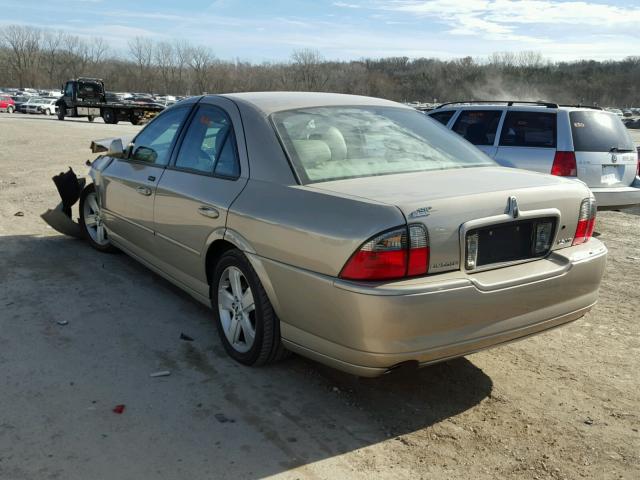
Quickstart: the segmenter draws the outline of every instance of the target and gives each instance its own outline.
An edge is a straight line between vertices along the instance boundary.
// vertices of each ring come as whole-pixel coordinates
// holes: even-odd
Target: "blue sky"
[[[157,40],[183,39],[210,47],[219,58],[248,60],[256,62],[286,60],[294,49],[307,48],[318,49],[327,59],[351,59],[388,56],[483,57],[498,51],[537,51],[554,60],[569,60],[581,58],[614,59],[640,54],[640,0],[565,1],[561,0],[376,0],[369,1],[349,0],[338,1],[326,0],[303,1],[283,0],[162,0],[144,1],[128,0],[0,0],[0,25],[16,23],[59,29],[80,36],[103,36],[114,51],[125,53],[128,40],[136,36],[147,36]]]

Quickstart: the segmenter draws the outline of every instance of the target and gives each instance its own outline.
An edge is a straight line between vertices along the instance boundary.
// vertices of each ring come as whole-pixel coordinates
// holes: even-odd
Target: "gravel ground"
[[[273,476],[290,479],[510,478],[527,479],[640,479],[640,243],[640,210],[600,213],[597,230],[611,252],[599,302],[591,313],[571,325],[527,340],[410,373],[375,379],[358,379],[297,357],[268,368],[247,369],[226,358],[207,309],[125,255],[100,255],[82,242],[56,234],[38,216],[59,200],[50,176],[70,167],[84,174],[90,139],[135,133],[138,127],[15,115],[0,114],[0,366],[0,478],[9,480],[36,479],[249,479]],[[150,378],[150,372],[170,370],[169,377]],[[126,405],[122,415],[111,411],[118,404]],[[179,339],[182,332],[194,338],[193,343]]]

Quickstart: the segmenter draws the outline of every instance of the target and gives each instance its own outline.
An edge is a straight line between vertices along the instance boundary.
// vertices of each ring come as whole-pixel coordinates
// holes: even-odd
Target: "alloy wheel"
[[[235,351],[244,353],[250,350],[254,344],[256,333],[255,305],[252,291],[246,278],[240,269],[230,265],[222,273],[218,286],[218,308],[223,331],[228,341]]]
[[[109,244],[106,231],[103,222],[101,215],[100,208],[97,201],[97,196],[95,192],[91,192],[86,197],[83,206],[83,212],[85,227],[92,240],[101,246],[105,246]]]

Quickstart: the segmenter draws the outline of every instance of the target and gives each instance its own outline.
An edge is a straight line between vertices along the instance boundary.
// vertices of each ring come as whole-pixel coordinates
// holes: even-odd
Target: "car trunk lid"
[[[589,197],[588,189],[580,182],[521,170],[498,167],[466,168],[432,171],[333,181],[309,185],[307,187],[394,205],[400,209],[409,223],[420,223],[426,226],[429,234],[430,252],[429,272],[434,273],[460,269],[461,255],[464,247],[460,230],[502,223],[506,214],[514,214],[511,197],[515,197],[518,210],[518,218],[513,218],[514,222],[529,219],[528,212],[537,211],[536,217],[553,216],[556,221],[551,249],[570,246],[576,228],[581,199]]]

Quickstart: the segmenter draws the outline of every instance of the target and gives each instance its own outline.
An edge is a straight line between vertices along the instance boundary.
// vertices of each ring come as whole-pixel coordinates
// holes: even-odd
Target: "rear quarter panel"
[[[371,237],[385,230],[405,224],[405,217],[397,207],[356,198],[315,191],[299,185],[282,185],[266,181],[249,180],[246,187],[232,206],[228,214],[227,227],[231,232],[236,232],[247,240],[257,255],[297,267],[331,276],[337,276],[346,262],[361,244]]]

